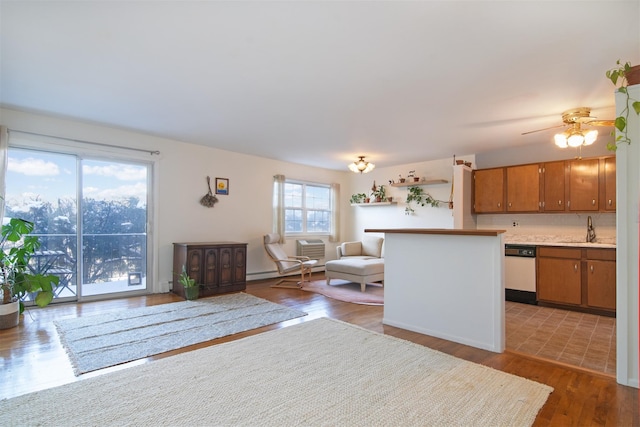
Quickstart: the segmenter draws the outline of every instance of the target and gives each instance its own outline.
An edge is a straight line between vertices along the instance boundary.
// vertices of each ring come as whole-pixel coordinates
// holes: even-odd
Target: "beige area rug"
[[[150,356],[298,317],[305,316],[306,313],[244,293],[234,293],[219,296],[112,312],[98,315],[58,320],[54,322],[73,366],[76,375]]]
[[[0,401],[0,426],[79,425],[121,426],[125,425],[302,426],[529,426],[552,391],[551,387],[450,356],[410,342],[387,336],[335,320],[320,318],[284,328],[197,350],[7,400]]]
[[[302,290],[310,292],[318,293],[337,300],[358,304],[375,305],[384,305],[384,287],[379,283],[371,283],[367,284],[365,292],[361,292],[360,284],[339,279],[331,279],[331,285],[327,285],[326,280],[318,280],[304,283]]]

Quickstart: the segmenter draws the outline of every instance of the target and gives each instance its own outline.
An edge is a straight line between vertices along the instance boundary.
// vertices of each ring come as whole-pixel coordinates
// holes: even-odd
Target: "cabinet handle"
[[[562,205],[562,200],[558,200],[558,205]]]
[[[571,200],[567,201],[567,206],[570,207],[570,201]]]
[[[577,272],[578,270],[578,265],[576,264],[574,264],[574,271]]]
[[[508,207],[511,207],[512,205],[510,201],[508,204]]]
[[[497,207],[501,207],[501,203],[499,202],[497,205]]]
[[[596,202],[596,201],[594,198],[592,201],[592,206],[595,206]]]
[[[593,275],[594,272],[594,267],[593,263],[590,267],[590,270]]]
[[[612,201],[610,198],[608,201],[609,206],[612,206]]]

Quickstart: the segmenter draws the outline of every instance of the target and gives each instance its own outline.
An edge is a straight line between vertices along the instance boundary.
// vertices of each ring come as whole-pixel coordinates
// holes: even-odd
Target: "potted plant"
[[[623,66],[618,59],[616,63],[617,67],[611,69],[606,72],[606,77],[617,87],[616,92],[623,93],[626,97],[626,103],[620,115],[616,117],[614,125],[618,132],[614,142],[607,144],[607,148],[612,151],[615,151],[618,143],[625,142],[628,144],[632,143],[628,135],[627,123],[630,112],[632,108],[636,114],[640,115],[640,101],[630,97],[627,89],[628,85],[631,85],[640,83],[640,66],[636,66],[632,67],[628,61]]]
[[[34,301],[38,306],[43,307],[47,305],[54,299],[54,289],[59,285],[59,277],[54,275],[45,275],[32,272],[29,268],[29,261],[34,252],[41,246],[38,237],[29,235],[33,230],[34,226],[32,222],[17,218],[12,218],[8,223],[2,226],[0,242],[0,330],[18,325],[20,315],[24,310],[23,298],[28,294],[35,295]]]
[[[185,298],[188,300],[194,300],[198,299],[199,295],[199,287],[194,279],[193,279],[187,274],[185,266],[183,265],[181,273],[179,277],[179,282],[183,285],[184,289]]]
[[[376,187],[375,185],[373,186],[371,195],[375,198],[376,202],[381,202],[386,201],[386,190],[384,185],[380,185]]]
[[[355,204],[365,203],[364,202],[367,197],[365,193],[356,193],[358,194],[353,194],[350,199],[350,203]]]
[[[405,209],[405,214],[409,215],[415,212],[411,205],[414,201],[417,205],[424,206],[428,204],[434,207],[438,207],[441,201],[435,199],[429,194],[424,192],[423,188],[418,186],[409,186],[408,189],[407,199],[406,200],[407,206]]]

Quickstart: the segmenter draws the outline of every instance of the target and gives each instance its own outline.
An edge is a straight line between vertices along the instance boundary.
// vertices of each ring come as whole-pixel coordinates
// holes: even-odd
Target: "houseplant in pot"
[[[34,227],[34,223],[18,218],[12,218],[8,223],[2,226],[0,242],[0,330],[18,325],[20,315],[24,310],[24,304],[21,299],[30,293],[35,296],[34,301],[38,306],[43,307],[47,305],[53,300],[54,290],[59,283],[59,276],[32,273],[29,267],[29,261],[34,252],[41,246],[38,237],[30,235]]]
[[[625,108],[621,111],[620,115],[615,118],[614,125],[618,133],[615,138],[615,142],[607,144],[607,148],[612,151],[615,151],[618,143],[625,142],[629,145],[631,141],[628,135],[627,124],[630,111],[633,110],[636,114],[640,115],[640,101],[630,97],[627,86],[640,83],[640,66],[632,66],[627,61],[623,66],[618,59],[616,63],[616,67],[611,69],[606,72],[606,77],[617,87],[616,91],[625,95],[626,99]]]
[[[187,274],[185,266],[183,265],[181,273],[179,277],[179,282],[183,285],[185,298],[188,300],[194,300],[198,299],[199,295],[199,287],[194,279],[193,279]]]

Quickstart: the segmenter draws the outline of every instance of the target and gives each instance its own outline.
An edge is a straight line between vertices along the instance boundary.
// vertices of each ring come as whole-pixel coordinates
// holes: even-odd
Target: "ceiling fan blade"
[[[584,124],[591,126],[614,126],[614,120],[592,120],[584,122]]]
[[[567,127],[567,125],[565,124],[560,124],[562,125],[558,125],[541,129],[534,130],[532,131],[524,132],[520,135],[525,135],[542,131],[558,128],[563,127]]]

